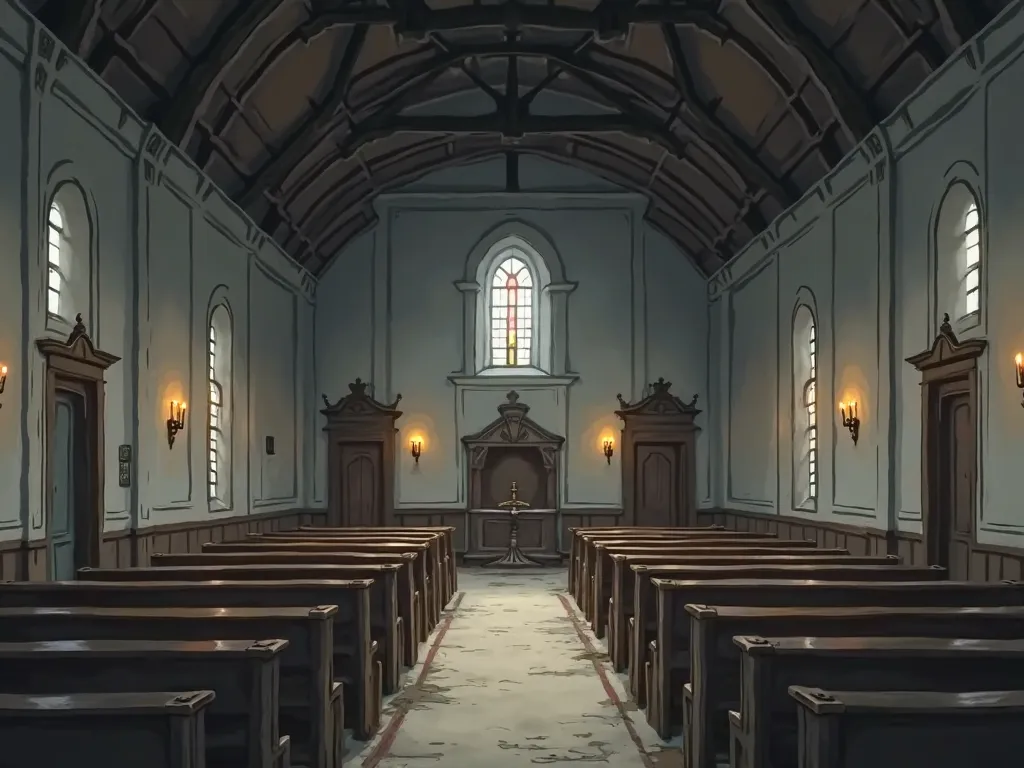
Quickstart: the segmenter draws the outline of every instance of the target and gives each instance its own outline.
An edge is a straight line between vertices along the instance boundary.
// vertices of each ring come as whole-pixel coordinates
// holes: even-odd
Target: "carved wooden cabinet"
[[[521,550],[530,557],[541,562],[561,560],[558,551],[559,514],[557,507],[563,437],[549,432],[528,417],[529,406],[519,401],[519,395],[513,390],[498,408],[499,416],[479,432],[462,438],[469,470],[468,485],[467,544],[466,563],[494,560],[504,554],[509,544],[510,518],[508,512],[498,508],[499,504],[509,499],[511,482],[517,483],[518,498],[531,506],[520,513],[518,543]]]
[[[403,413],[397,410],[400,394],[392,404],[382,404],[366,393],[366,384],[358,378],[349,387],[350,393],[333,404],[323,395],[325,407],[321,412],[326,418],[328,477],[327,526],[369,526],[394,525],[395,422]]]
[[[670,392],[671,383],[659,378],[657,382],[651,383],[644,397],[630,405],[618,394],[620,408],[615,413],[623,420],[621,457],[624,524],[640,526],[697,526],[696,440],[701,429],[695,425],[695,418],[701,411],[696,408],[697,395],[687,404]]]

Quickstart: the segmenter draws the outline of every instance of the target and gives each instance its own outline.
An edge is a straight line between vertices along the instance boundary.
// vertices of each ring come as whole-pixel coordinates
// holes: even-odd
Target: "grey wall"
[[[46,453],[43,407],[44,362],[33,342],[43,336],[66,339],[72,325],[46,314],[46,214],[55,191],[81,201],[81,211],[72,227],[73,258],[67,291],[98,347],[123,359],[108,371],[106,393],[105,530],[200,520],[303,505],[312,482],[304,459],[311,437],[302,414],[312,411],[312,283],[173,147],[130,112],[85,66],[62,50],[22,8],[0,0],[0,93],[5,109],[0,129],[0,259],[0,361],[10,368],[0,414],[0,540],[44,536],[42,470]],[[229,303],[234,325],[232,403],[232,508],[211,513],[206,495],[206,343],[209,306],[217,297]],[[171,397],[191,403],[186,432],[168,449],[165,423]],[[132,445],[136,462],[132,488],[119,488],[117,455],[120,444]],[[263,437],[276,436],[276,456],[263,455]]]
[[[982,215],[981,317],[954,326],[961,338],[984,336],[990,343],[980,369],[979,541],[991,545],[1020,545],[1024,528],[1019,489],[1024,419],[1013,373],[1013,355],[1024,350],[1024,324],[1020,311],[1020,289],[1024,282],[1024,262],[1020,257],[1024,203],[1024,154],[1019,139],[1024,110],[1019,84],[1024,72],[1024,6],[1016,3],[949,62],[831,174],[711,281],[712,392],[721,391],[720,408],[712,408],[713,497],[718,505],[745,510],[919,532],[921,528],[921,433],[920,376],[904,359],[931,346],[945,311],[957,318],[959,275],[939,208],[952,184],[965,183],[975,192]],[[814,297],[818,319],[820,484],[816,509],[799,508],[792,495],[792,425],[791,322],[799,292]],[[861,435],[856,447],[838,421],[837,402],[851,397],[860,401]]]
[[[608,465],[601,451],[601,436],[611,433],[619,443],[616,393],[638,398],[645,382],[664,376],[679,396],[707,398],[706,364],[707,314],[705,279],[674,246],[642,220],[646,202],[582,171],[527,155],[520,159],[520,194],[504,194],[505,168],[503,157],[439,172],[376,201],[381,223],[341,252],[319,282],[316,315],[316,378],[318,389],[334,401],[356,376],[373,382],[378,400],[402,394],[396,503],[399,508],[465,508],[465,467],[460,438],[487,425],[510,389],[517,390],[539,424],[566,438],[560,505],[566,509],[621,507],[619,455]],[[497,238],[515,232],[542,249],[545,259],[558,263],[567,285],[575,283],[566,300],[563,359],[554,362],[553,376],[479,376],[465,355],[464,296],[455,283],[466,280],[472,262]],[[323,440],[317,449],[316,501],[324,502],[326,466]],[[700,442],[700,500],[709,503],[706,442]],[[424,438],[423,454],[417,467],[409,454],[408,441],[413,434]]]

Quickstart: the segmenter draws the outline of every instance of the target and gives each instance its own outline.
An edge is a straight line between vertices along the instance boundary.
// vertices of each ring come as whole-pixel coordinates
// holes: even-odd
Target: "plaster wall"
[[[1024,349],[1024,322],[1019,315],[1019,287],[1024,281],[1024,264],[1019,257],[1024,197],[1019,181],[1024,165],[1018,134],[1024,111],[1017,91],[1024,72],[1024,5],[1015,3],[965,47],[862,142],[857,149],[709,282],[711,380],[724,395],[711,427],[712,495],[717,505],[741,510],[916,532],[921,530],[921,425],[920,374],[904,359],[930,347],[947,311],[960,338],[985,337],[989,346],[979,365],[980,384],[977,528],[980,544],[1020,546],[1024,523],[1018,493],[1024,429],[1013,373],[1013,354]],[[796,304],[809,301],[815,306],[819,344],[818,375],[819,486],[816,504],[803,506],[793,493],[793,315]],[[943,204],[952,189],[972,195],[982,215],[981,311],[976,316],[959,319],[964,285],[955,250],[948,247]],[[839,422],[838,402],[856,398],[862,427],[857,445]]]
[[[495,419],[507,392],[515,388],[539,425],[565,437],[560,507],[564,509],[618,509],[623,501],[618,454],[609,466],[601,450],[602,437],[612,434],[619,443],[616,393],[629,400],[639,397],[646,383],[664,376],[680,397],[707,396],[707,316],[705,279],[676,247],[643,220],[646,201],[585,172],[540,158],[521,156],[518,193],[506,193],[504,157],[435,172],[377,201],[379,224],[341,252],[319,281],[316,315],[316,378],[318,389],[334,402],[357,376],[373,383],[377,399],[387,401],[402,393],[395,505],[401,509],[460,509],[466,507],[466,468],[461,439]],[[553,331],[565,344],[547,375],[477,376],[465,330],[468,307],[457,284],[467,282],[467,263],[491,243],[512,233],[535,245],[566,286],[564,333]],[[699,442],[699,501],[710,503],[706,441]],[[316,453],[316,502],[325,503],[325,443],[321,439]],[[409,439],[414,435],[423,439],[423,453],[417,465],[408,452]]]
[[[42,538],[46,530],[43,471],[47,449],[43,409],[45,363],[34,342],[41,337],[67,338],[79,312],[96,346],[121,358],[106,374],[104,530],[196,521],[303,506],[313,478],[304,459],[312,439],[306,414],[312,411],[312,328],[314,281],[285,256],[174,147],[130,110],[93,74],[17,4],[0,0],[0,95],[6,107],[0,127],[0,271],[0,360],[9,370],[0,413],[0,539]],[[229,306],[232,330],[230,504],[212,511],[206,493],[207,387],[207,338],[210,309],[219,301]],[[54,196],[67,210],[70,249],[60,317],[47,313],[47,213]],[[171,398],[190,402],[185,431],[169,449],[165,424]],[[119,445],[132,449],[129,487],[119,485]],[[274,456],[264,450],[267,435],[276,438]]]

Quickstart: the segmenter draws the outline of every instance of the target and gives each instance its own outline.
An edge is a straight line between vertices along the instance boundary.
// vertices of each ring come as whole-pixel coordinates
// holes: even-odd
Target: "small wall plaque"
[[[265,449],[266,455],[275,455],[275,440],[273,436],[267,436],[265,439]]]
[[[123,444],[118,446],[119,478],[119,487],[126,488],[131,486],[131,460],[132,450],[131,446],[127,444]]]

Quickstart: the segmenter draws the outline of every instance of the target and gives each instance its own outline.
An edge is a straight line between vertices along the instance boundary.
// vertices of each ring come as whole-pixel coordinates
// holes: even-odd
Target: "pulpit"
[[[509,489],[514,483],[517,490],[515,499],[526,504],[516,516],[518,551],[530,559],[545,564],[560,562],[558,543],[559,517],[557,508],[562,446],[564,438],[547,431],[528,417],[529,406],[520,401],[518,393],[512,391],[507,394],[505,402],[498,406],[499,417],[479,431],[462,439],[467,458],[469,498],[466,564],[486,563],[502,557],[509,549],[512,520],[510,513],[500,505],[508,500]]]

